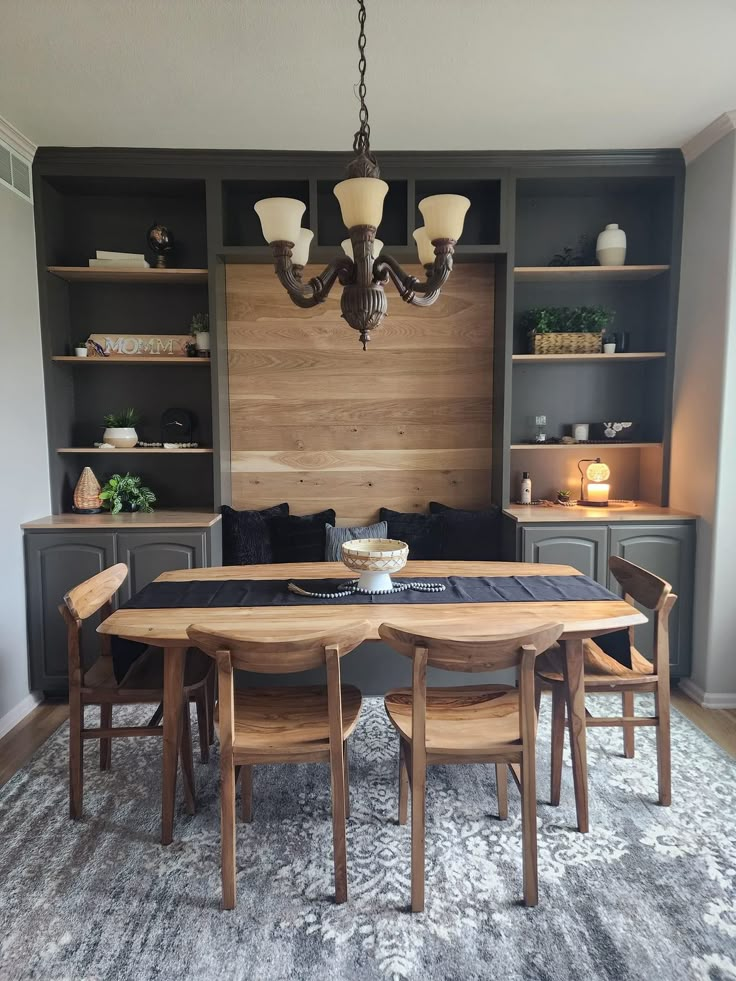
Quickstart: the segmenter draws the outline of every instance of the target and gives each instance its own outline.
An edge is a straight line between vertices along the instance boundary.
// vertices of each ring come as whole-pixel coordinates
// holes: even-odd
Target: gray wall
[[[0,417],[3,431],[2,472],[0,483],[0,664],[0,734],[18,720],[29,709],[25,609],[24,572],[20,523],[49,513],[50,502],[37,285],[33,208],[29,202],[0,184],[0,358],[2,362],[2,382],[0,386]]]
[[[736,706],[736,605],[733,598],[733,585],[736,574],[736,510],[733,505],[736,476],[736,331],[734,324],[734,302],[736,298],[736,256],[734,252],[736,209],[736,134],[729,133],[689,164],[687,168],[674,401],[670,505],[702,515],[698,527],[691,693],[711,707]]]

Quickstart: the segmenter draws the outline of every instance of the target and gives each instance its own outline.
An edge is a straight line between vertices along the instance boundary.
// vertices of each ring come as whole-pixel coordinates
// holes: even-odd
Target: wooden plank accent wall
[[[375,521],[379,506],[423,512],[431,499],[457,507],[479,508],[490,501],[494,265],[458,264],[436,305],[424,309],[407,306],[389,286],[389,314],[364,353],[356,335],[339,317],[339,287],[326,303],[312,310],[300,310],[292,304],[269,265],[229,264],[226,268],[233,507],[258,509],[287,500],[294,515],[335,507],[339,525]]]

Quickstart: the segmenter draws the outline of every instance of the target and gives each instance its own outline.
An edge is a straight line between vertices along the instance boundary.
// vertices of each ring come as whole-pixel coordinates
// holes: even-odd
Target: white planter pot
[[[208,330],[207,332],[198,332],[195,336],[196,348],[201,351],[210,351],[210,334]]]
[[[625,232],[616,224],[608,224],[599,235],[597,240],[596,253],[600,265],[607,266],[623,266],[625,262],[627,240]]]
[[[113,428],[106,428],[103,435],[103,442],[108,443],[117,448],[134,448],[138,442],[138,436],[134,427],[115,427]]]
[[[603,350],[604,354],[610,355],[616,353],[616,346],[615,342],[610,342],[603,345]]]
[[[88,356],[88,351],[86,347],[76,347],[74,350],[75,356],[82,358]]]

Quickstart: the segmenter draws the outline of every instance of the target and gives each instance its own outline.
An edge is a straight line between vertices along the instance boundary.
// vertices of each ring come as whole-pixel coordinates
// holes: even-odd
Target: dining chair
[[[659,804],[667,806],[671,804],[669,637],[669,616],[677,598],[669,583],[625,559],[613,555],[609,560],[609,569],[623,590],[625,599],[654,613],[654,662],[650,662],[634,646],[634,628],[629,628],[631,667],[626,666],[604,652],[592,639],[584,643],[584,693],[621,694],[622,713],[620,717],[592,717],[586,709],[586,727],[619,727],[623,728],[624,756],[633,758],[635,750],[635,727],[656,726]],[[551,762],[551,805],[558,805],[560,801],[562,764],[565,726],[565,686],[559,650],[551,650],[537,661],[538,692],[544,683],[552,688]],[[635,716],[634,695],[654,692],[655,716]]]
[[[65,596],[59,610],[67,626],[69,693],[69,778],[70,818],[81,818],[83,810],[83,746],[86,739],[100,740],[100,770],[109,770],[112,766],[112,738],[138,736],[162,736],[163,668],[161,651],[150,647],[136,659],[119,683],[115,678],[110,635],[99,635],[99,654],[90,664],[83,649],[83,623],[98,612],[102,621],[111,615],[113,598],[129,573],[126,565],[120,562],[72,588]],[[190,650],[187,655],[184,684],[186,704],[194,701],[197,707],[202,755],[209,752],[211,705],[214,693],[214,673],[211,662],[199,650]],[[194,812],[194,781],[189,711],[183,712],[180,748],[186,802],[189,812]],[[147,725],[113,727],[113,709],[115,705],[133,705],[157,703],[158,707]],[[87,706],[100,706],[100,727],[92,728],[85,724],[84,711]]]
[[[215,719],[220,745],[221,786],[221,865],[223,909],[234,909],[236,902],[236,843],[235,784],[240,775],[243,821],[252,821],[252,788],[253,766],[263,764],[326,761],[330,763],[332,811],[335,902],[346,903],[348,894],[345,821],[349,808],[347,740],[356,727],[362,704],[362,694],[355,686],[341,684],[339,660],[358,646],[369,635],[368,623],[356,623],[332,634],[320,634],[296,639],[259,641],[249,639],[247,631],[220,632],[194,624],[186,630],[192,643],[216,661],[218,673],[218,700]],[[255,673],[290,674],[324,666],[327,686],[290,686],[235,690],[233,670],[242,670]]]
[[[411,911],[422,912],[425,901],[425,819],[426,767],[433,764],[492,762],[496,764],[499,818],[507,818],[507,766],[516,779],[521,793],[524,903],[534,907],[538,900],[535,768],[536,718],[534,699],[534,667],[537,656],[554,644],[563,632],[562,624],[520,625],[514,632],[462,639],[434,636],[385,623],[379,629],[380,637],[398,652],[412,660],[412,687],[389,691],[384,699],[388,717],[399,733],[399,824],[406,824],[409,790],[411,795]],[[507,685],[488,685],[439,688],[426,688],[427,666],[458,672],[475,672],[517,668],[518,688]],[[519,778],[512,764],[520,767]]]

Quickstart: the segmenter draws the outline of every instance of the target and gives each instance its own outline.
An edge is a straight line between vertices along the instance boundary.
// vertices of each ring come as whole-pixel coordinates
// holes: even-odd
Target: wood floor
[[[68,717],[68,704],[59,702],[48,702],[38,706],[0,741],[0,787],[26,764],[36,751]],[[716,710],[702,708],[683,693],[676,689],[672,693],[672,704],[728,753],[736,758],[736,709]]]

